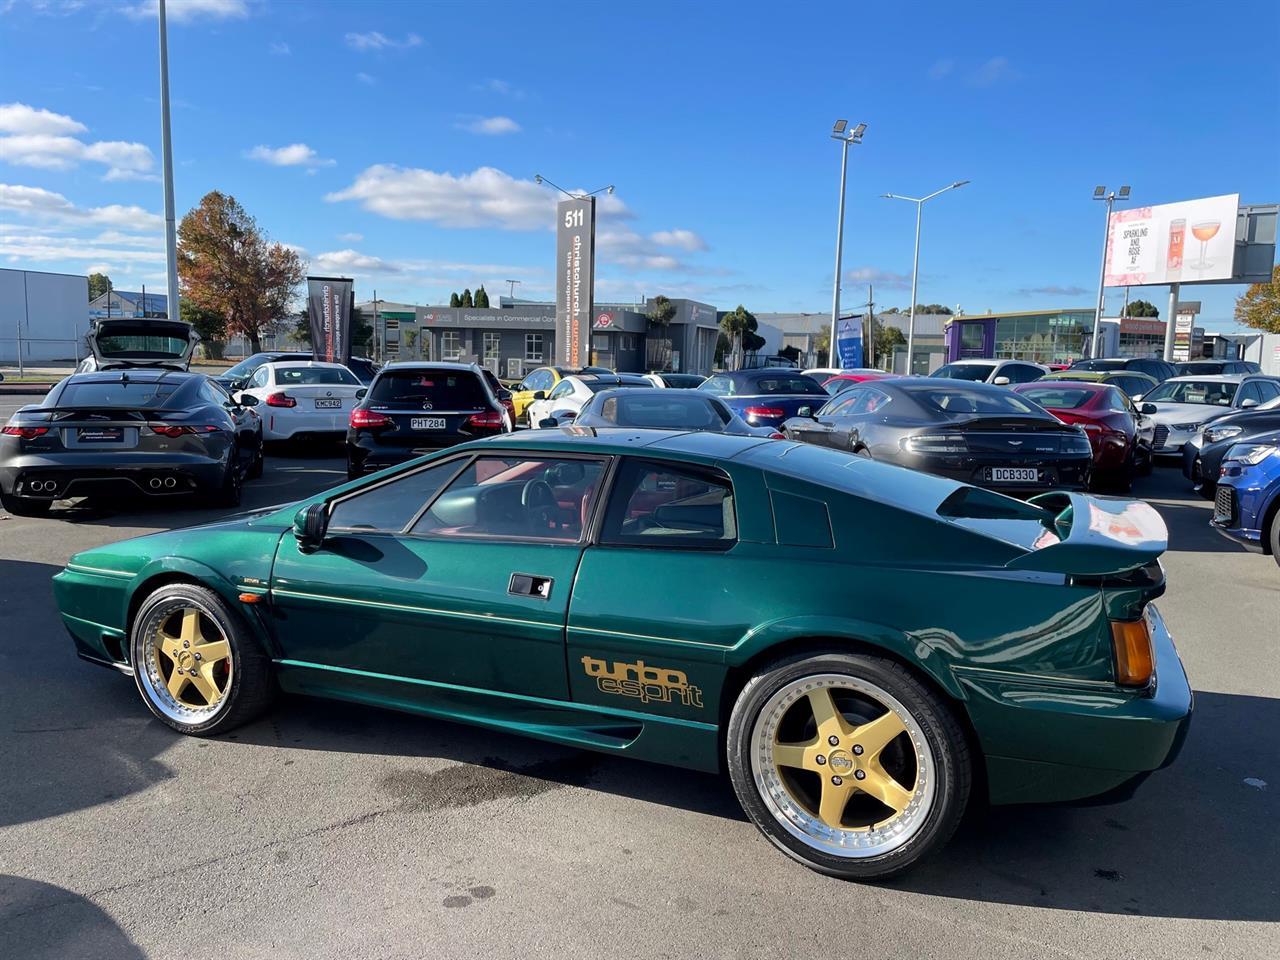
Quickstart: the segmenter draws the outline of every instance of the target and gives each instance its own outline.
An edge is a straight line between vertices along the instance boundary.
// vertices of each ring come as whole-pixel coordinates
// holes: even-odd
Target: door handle
[[[553,578],[543,576],[519,573],[512,573],[509,583],[509,594],[517,596],[528,596],[545,600],[549,599],[553,583]]]

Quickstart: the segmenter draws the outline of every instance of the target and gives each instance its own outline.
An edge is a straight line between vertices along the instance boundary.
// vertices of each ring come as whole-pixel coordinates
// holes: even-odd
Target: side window
[[[712,376],[699,388],[718,396],[729,396],[733,393],[731,379],[725,376]]]
[[[562,398],[569,395],[573,392],[573,386],[568,380],[562,380],[549,395],[548,398],[553,400]]]
[[[1242,406],[1246,400],[1252,400],[1256,403],[1261,403],[1261,393],[1256,382],[1247,382],[1242,384],[1237,393],[1234,406]]]
[[[217,384],[210,380],[206,380],[201,386],[201,395],[207,402],[218,405],[223,405],[231,402],[230,397]]]
[[[251,379],[249,385],[252,388],[263,387],[267,385],[270,371],[265,365],[258,368]]]
[[[1280,395],[1280,384],[1270,380],[1253,381],[1259,392],[1264,403],[1274,399]]]
[[[537,373],[537,381],[534,387],[535,390],[549,390],[555,385],[556,381],[553,373],[549,370],[543,369]]]
[[[736,542],[737,532],[732,485],[727,477],[718,471],[674,464],[627,459],[624,463],[613,486],[601,536],[601,543],[606,545],[669,548],[728,549]]]
[[[1116,386],[1111,389],[1107,390],[1107,410],[1110,412],[1127,413],[1131,413],[1131,407],[1126,395]]]
[[[461,467],[463,460],[453,459],[362,490],[335,502],[330,509],[329,529],[335,531],[399,533],[408,525],[423,507]]]
[[[517,455],[476,457],[439,495],[410,531],[413,535],[487,539],[532,539],[570,543],[581,541],[603,470],[603,460],[537,458]]]
[[[1038,368],[1023,364],[1008,364],[1001,370],[1001,374],[1008,377],[1012,383],[1025,383],[1039,379],[1043,374]]]
[[[853,414],[857,405],[864,399],[869,391],[863,387],[855,387],[843,391],[830,400],[820,413],[825,416],[845,416]]]

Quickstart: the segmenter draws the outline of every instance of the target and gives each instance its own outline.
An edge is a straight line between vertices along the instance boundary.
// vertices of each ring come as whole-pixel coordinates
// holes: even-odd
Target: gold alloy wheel
[[[934,803],[934,757],[919,724],[896,698],[869,681],[843,674],[827,674],[791,681],[772,696],[761,711],[752,734],[751,755],[752,771],[760,796],[783,828],[806,844],[827,854],[852,858],[878,856],[900,847],[919,831]]]
[[[186,599],[175,599],[174,604],[161,609],[152,616],[152,627],[146,651],[146,679],[157,706],[168,715],[183,722],[198,722],[217,712],[230,688],[232,676],[232,653],[229,641],[208,611]]]

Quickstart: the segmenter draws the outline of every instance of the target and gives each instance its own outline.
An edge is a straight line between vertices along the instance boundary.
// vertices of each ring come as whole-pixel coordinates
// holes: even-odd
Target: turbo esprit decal
[[[687,676],[683,671],[649,666],[642,659],[634,663],[614,662],[610,665],[603,660],[584,655],[581,660],[587,675],[595,680],[598,690],[603,693],[635,698],[644,703],[654,702],[669,703],[676,701],[685,706],[703,708],[701,689],[688,682]]]

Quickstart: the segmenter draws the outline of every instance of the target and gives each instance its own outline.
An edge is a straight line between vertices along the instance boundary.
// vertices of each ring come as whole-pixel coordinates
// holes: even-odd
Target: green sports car
[[[214,736],[261,714],[278,689],[389,707],[665,764],[727,773],[746,812],[775,846],[819,871],[863,880],[897,873],[948,842],[969,802],[1018,803],[1125,795],[1144,775],[1173,761],[1188,724],[1193,699],[1180,660],[1152,600],[1164,591],[1165,525],[1143,502],[1050,492],[1029,502],[811,445],[755,437],[578,427],[510,435],[456,447],[285,507],[117,543],[77,554],[54,579],[57,603],[80,657],[129,673],[154,716],[183,733]]]

